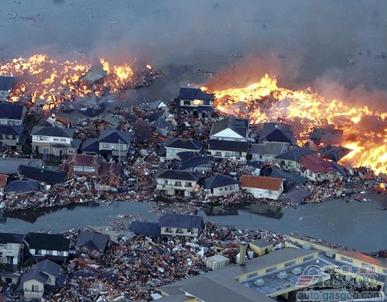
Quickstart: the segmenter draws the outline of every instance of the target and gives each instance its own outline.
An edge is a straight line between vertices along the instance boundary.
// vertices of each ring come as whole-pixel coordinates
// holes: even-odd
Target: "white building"
[[[240,179],[240,187],[247,192],[252,194],[256,198],[265,198],[269,199],[278,200],[283,191],[283,180],[280,178],[260,176],[242,175]]]
[[[255,161],[259,161],[266,162],[271,161],[275,158],[274,157],[287,151],[289,146],[287,143],[281,142],[265,142],[261,144],[252,144],[250,151],[251,155],[251,160]]]
[[[24,239],[24,235],[11,233],[0,233],[0,263],[10,265],[17,268],[21,264],[23,260],[24,254],[24,248],[25,244]]]
[[[168,195],[177,196],[183,196],[188,197],[199,190],[199,184],[198,186],[199,177],[195,173],[187,171],[175,170],[162,170],[157,173],[156,178],[156,190],[164,193]]]
[[[239,141],[217,140],[208,140],[208,152],[212,157],[240,161],[246,161],[249,148],[249,143],[244,141]]]

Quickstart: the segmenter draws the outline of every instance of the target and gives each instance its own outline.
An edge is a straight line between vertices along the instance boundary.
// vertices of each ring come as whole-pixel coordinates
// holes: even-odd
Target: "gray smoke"
[[[378,0],[322,0],[318,1],[302,0],[261,0],[167,0],[161,1],[131,0],[5,0],[1,2],[0,19],[0,59],[40,52],[66,57],[85,55],[90,56],[104,56],[117,61],[126,60],[146,61],[161,66],[176,64],[203,66],[212,71],[217,70],[246,56],[271,57],[280,65],[293,67],[281,69],[288,71],[279,76],[286,83],[293,83],[301,86],[316,85],[320,88],[326,88],[328,83],[338,83],[346,89],[387,89],[387,2]]]

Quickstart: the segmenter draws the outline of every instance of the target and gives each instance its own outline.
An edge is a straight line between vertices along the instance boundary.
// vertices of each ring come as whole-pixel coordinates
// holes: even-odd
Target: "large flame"
[[[349,154],[342,159],[340,163],[348,163],[354,166],[368,166],[376,173],[387,173],[387,112],[375,112],[366,106],[358,107],[352,106],[336,99],[326,99],[309,89],[303,90],[294,90],[278,87],[276,78],[266,74],[260,80],[245,87],[224,89],[212,91],[216,96],[215,105],[218,110],[224,113],[248,118],[251,124],[256,124],[271,121],[281,121],[291,123],[300,142],[305,142],[310,132],[316,127],[328,126],[343,130],[344,141],[343,146],[352,150]],[[370,123],[378,125],[369,128]]]
[[[43,101],[45,109],[52,109],[65,100],[72,100],[77,97],[81,97],[93,95],[100,96],[106,92],[113,93],[117,93],[131,85],[134,73],[132,67],[128,65],[111,65],[104,59],[99,59],[100,69],[107,74],[101,76],[101,80],[94,84],[82,80],[84,76],[94,68],[98,69],[95,64],[80,62],[73,60],[60,60],[51,58],[43,54],[39,54],[24,58],[17,58],[0,65],[0,75],[10,75],[18,78],[18,82],[17,86],[11,93],[10,97],[12,101],[17,101],[24,98],[29,99],[33,102],[39,100]]]

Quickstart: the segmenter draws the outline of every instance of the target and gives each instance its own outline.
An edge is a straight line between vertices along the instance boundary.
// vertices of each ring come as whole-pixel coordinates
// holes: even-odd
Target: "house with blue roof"
[[[22,145],[23,129],[23,122],[25,117],[26,111],[25,107],[21,105],[2,102],[4,103],[0,103],[0,144],[5,147],[12,149],[16,149],[20,150]]]
[[[226,196],[234,193],[239,191],[239,185],[237,180],[230,176],[223,174],[218,174],[206,178],[203,182],[203,189],[207,196],[211,197],[215,197]]]
[[[195,215],[168,214],[164,214],[166,215],[161,216],[159,220],[160,230],[161,235],[164,236],[192,237],[199,237],[201,233],[204,229],[204,222],[202,217]]]
[[[0,101],[5,102],[7,101],[10,94],[12,90],[15,86],[16,85],[16,81],[15,77],[11,76],[0,76]]]
[[[199,141],[188,138],[183,138],[169,137],[164,144],[164,146],[166,150],[166,160],[169,160],[178,159],[178,153],[185,152],[192,152],[197,153],[201,151],[202,147],[202,143]]]

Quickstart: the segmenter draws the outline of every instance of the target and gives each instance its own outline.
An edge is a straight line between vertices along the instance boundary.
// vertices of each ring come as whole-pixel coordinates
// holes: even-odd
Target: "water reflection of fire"
[[[220,112],[248,118],[252,124],[270,121],[281,121],[291,123],[300,142],[305,142],[308,135],[315,127],[332,127],[343,130],[343,146],[353,150],[342,159],[340,163],[349,163],[355,166],[369,166],[377,173],[387,173],[387,112],[377,112],[370,109],[366,106],[357,107],[349,105],[337,99],[326,99],[309,89],[303,90],[294,90],[278,87],[276,78],[265,75],[260,80],[245,87],[230,88],[218,90],[212,89],[216,97],[215,106]]]
[[[18,78],[18,82],[17,86],[11,93],[10,100],[17,101],[23,98],[29,99],[33,102],[40,100],[44,101],[44,109],[50,109],[56,106],[65,100],[72,100],[76,97],[80,97],[92,95],[100,96],[107,92],[114,94],[122,90],[131,86],[134,74],[132,67],[126,64],[122,65],[112,65],[107,61],[101,58],[97,64],[85,63],[74,60],[60,60],[54,59],[42,54],[38,54],[27,58],[17,58],[0,65],[0,75],[10,75]],[[91,73],[89,79],[87,76]]]

